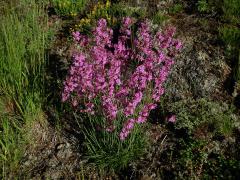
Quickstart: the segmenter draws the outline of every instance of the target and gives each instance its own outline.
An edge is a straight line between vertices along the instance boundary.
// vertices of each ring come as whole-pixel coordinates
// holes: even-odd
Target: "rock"
[[[212,35],[203,31],[202,31],[200,27],[195,29],[189,29],[189,33],[182,32],[187,27],[181,27],[177,28],[179,36],[178,36],[183,42],[184,46],[180,55],[176,59],[168,80],[166,84],[166,94],[171,100],[176,101],[189,97],[196,98],[213,98],[215,94],[221,92],[219,91],[224,91],[223,88],[224,81],[226,80],[226,74],[224,74],[226,67],[229,68],[225,61],[222,47],[218,46],[214,44],[216,40],[215,35]],[[192,20],[188,19],[185,24]]]

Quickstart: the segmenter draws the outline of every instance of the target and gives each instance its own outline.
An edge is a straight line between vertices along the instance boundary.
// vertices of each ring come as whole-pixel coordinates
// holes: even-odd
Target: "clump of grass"
[[[45,53],[44,51],[46,44],[47,34],[45,29],[47,29],[47,19],[43,14],[43,10],[38,7],[34,1],[24,0],[20,2],[20,9],[13,9],[9,11],[1,21],[0,40],[1,38],[0,65],[0,89],[2,94],[12,99],[19,112],[22,114],[29,100],[30,99],[39,103],[40,96],[44,94],[43,90],[44,80]]]
[[[90,123],[93,128],[85,128],[84,133],[86,140],[85,144],[87,149],[87,153],[86,155],[89,159],[90,164],[92,162],[101,170],[107,172],[118,172],[125,168],[129,165],[129,160],[133,161],[135,160],[144,153],[144,148],[148,146],[147,139],[144,135],[144,130],[140,127],[135,127],[132,133],[133,134],[130,138],[123,141],[120,140],[118,131],[120,130],[112,132],[108,132],[100,130],[95,130],[98,128],[93,125],[97,123],[103,125],[105,121],[104,119],[100,120],[99,117],[90,117]]]
[[[0,175],[1,179],[6,179],[11,177],[13,178],[19,172],[20,168],[19,163],[23,155],[24,145],[24,141],[22,135],[21,129],[21,125],[17,124],[19,123],[19,118],[15,117],[3,116],[1,116],[0,127],[1,128],[0,135],[0,161],[1,171]]]
[[[219,29],[220,36],[223,41],[226,45],[232,47],[230,48],[235,48],[239,46],[240,44],[240,31],[238,27],[229,25],[226,25],[220,28]]]
[[[0,156],[1,176],[4,178],[16,177],[19,167],[19,162],[24,151],[24,144],[26,144],[24,139],[25,125],[37,119],[40,112],[42,112],[42,105],[45,99],[44,85],[46,57],[45,56],[45,48],[47,47],[49,35],[48,30],[48,20],[45,12],[44,11],[45,1],[38,2],[30,0],[21,0],[17,3],[6,3],[1,8],[3,16],[0,21],[0,96],[1,100],[0,127],[1,127],[0,138],[1,147],[0,152]]]

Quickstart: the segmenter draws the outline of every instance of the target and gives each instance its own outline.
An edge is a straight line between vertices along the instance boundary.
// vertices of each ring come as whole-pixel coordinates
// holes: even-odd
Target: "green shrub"
[[[175,14],[183,12],[183,5],[179,3],[174,4],[172,7],[170,7],[168,11],[170,12],[168,13]]]
[[[187,177],[190,179],[199,179],[201,175],[199,172],[201,172],[204,164],[206,164],[210,153],[208,148],[206,148],[208,144],[206,141],[196,140],[190,138],[185,141],[181,139],[180,141],[179,154],[177,161],[177,163],[178,171],[176,176],[181,179],[186,179]]]
[[[174,162],[175,172],[177,179],[233,179],[239,176],[240,164],[237,158],[237,153],[232,152],[226,152],[226,147],[220,147],[220,143],[216,141],[199,140],[192,138],[188,138],[184,140],[180,139],[178,150],[179,154],[177,156],[176,162]],[[226,154],[231,153],[230,157]]]
[[[199,12],[204,12],[202,13],[209,12],[210,12],[211,8],[208,2],[206,1],[208,0],[199,0],[197,4],[197,8]]]
[[[240,1],[238,0],[223,0],[222,8],[223,14],[223,18],[225,22],[225,25],[219,28],[219,31],[220,37],[227,47],[227,55],[232,59],[234,64],[233,75],[234,80],[238,82],[240,79],[240,65],[239,58],[240,38],[240,31],[238,26],[240,25]]]
[[[175,126],[176,129],[185,129],[191,134],[194,130],[202,125],[211,126],[215,127],[214,128],[214,132],[217,133],[227,136],[231,135],[232,132],[235,125],[236,117],[233,112],[234,111],[233,107],[229,107],[227,104],[223,103],[219,104],[214,102],[209,102],[204,99],[200,99],[198,100],[186,100],[174,103],[168,106],[170,112],[172,112],[176,114],[177,118]]]
[[[221,14],[222,12],[222,8],[223,0],[198,0],[197,4],[196,2],[197,9],[199,12],[204,13],[209,13],[218,14],[216,13]]]

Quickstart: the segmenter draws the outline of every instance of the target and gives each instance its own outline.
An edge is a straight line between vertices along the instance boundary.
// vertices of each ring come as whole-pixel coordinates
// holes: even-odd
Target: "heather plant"
[[[64,83],[64,89],[62,95],[62,102],[69,101],[73,107],[77,109],[82,113],[86,113],[88,117],[85,129],[86,146],[88,150],[87,154],[99,167],[104,168],[120,169],[126,166],[132,160],[139,156],[143,150],[145,143],[144,126],[151,110],[155,109],[159,100],[164,92],[164,84],[174,62],[174,56],[178,53],[181,48],[182,44],[179,40],[174,39],[175,28],[171,27],[156,32],[152,32],[148,21],[141,22],[136,33],[131,29],[137,25],[133,19],[127,17],[123,19],[121,28],[116,32],[108,28],[106,19],[100,19],[91,38],[78,32],[73,32],[73,37],[76,48],[73,57],[73,63],[69,70],[69,74]]]

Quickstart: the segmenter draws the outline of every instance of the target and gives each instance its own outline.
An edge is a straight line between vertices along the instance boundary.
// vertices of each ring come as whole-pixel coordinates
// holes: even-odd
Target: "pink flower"
[[[78,32],[73,32],[72,35],[77,48],[73,56],[73,61],[63,86],[62,99],[63,102],[69,100],[73,106],[85,107],[81,112],[97,116],[102,116],[106,121],[107,127],[102,128],[109,132],[115,131],[120,127],[113,127],[114,121],[118,121],[118,117],[129,118],[123,125],[118,137],[122,140],[126,139],[133,129],[136,123],[142,123],[146,122],[151,110],[156,109],[156,102],[158,102],[165,91],[164,84],[167,79],[174,61],[174,57],[182,47],[181,41],[174,39],[175,28],[170,27],[164,31],[160,31],[156,33],[151,32],[150,24],[146,21],[141,23],[136,36],[132,41],[133,34],[131,28],[134,22],[129,16],[122,19],[122,25],[119,31],[119,35],[117,41],[113,40],[113,30],[108,27],[106,19],[100,19],[96,28],[94,29],[92,37],[88,37]],[[175,122],[176,118],[172,117],[167,121]],[[130,46],[129,42],[134,42]]]
[[[107,130],[105,131],[109,132],[113,132],[114,131],[116,127],[113,125],[111,125],[105,129]]]
[[[120,140],[125,140],[131,131],[134,127],[135,120],[134,119],[130,119],[126,122],[125,123],[122,129],[122,130],[119,135],[120,136]]]
[[[177,50],[180,50],[182,47],[182,42],[178,40],[176,40],[176,42],[175,46]]]
[[[167,121],[170,122],[175,123],[176,121],[176,115],[172,115],[168,117],[167,116]]]
[[[78,32],[74,32],[72,33],[73,37],[76,42],[80,40],[80,32],[76,31]]]
[[[151,110],[155,109],[157,105],[153,103],[149,103],[151,104],[146,104],[143,108],[141,112],[140,111],[139,116],[136,121],[136,122],[140,124],[140,123],[144,123],[147,119],[147,117],[148,117]]]

